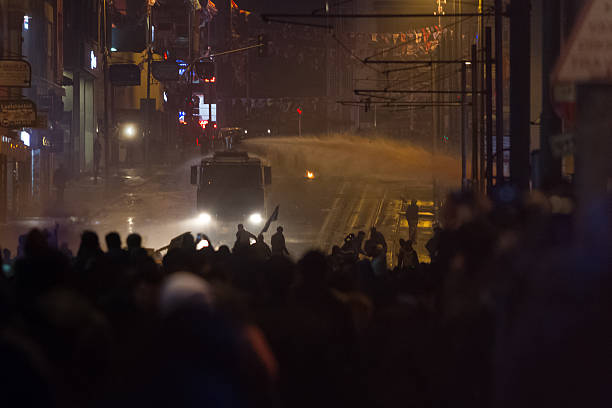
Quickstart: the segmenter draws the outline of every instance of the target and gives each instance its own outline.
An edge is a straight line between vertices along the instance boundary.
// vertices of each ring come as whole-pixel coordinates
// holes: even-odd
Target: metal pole
[[[503,150],[504,122],[504,92],[503,69],[503,31],[502,0],[495,0],[495,61],[496,71],[495,78],[496,100],[495,104],[496,118],[496,152],[497,156],[496,163],[496,186],[503,184],[504,180],[503,161],[504,163]]]
[[[465,188],[467,176],[466,151],[466,104],[465,106],[466,98],[466,64],[462,64],[461,69],[461,119],[460,123],[461,129],[461,169],[462,189]]]
[[[491,194],[493,183],[493,150],[492,146],[493,136],[493,100],[492,89],[493,85],[492,80],[492,32],[491,27],[486,27],[485,36],[485,48],[486,70],[486,83],[485,87],[486,91],[486,188],[487,194]]]
[[[150,109],[151,77],[151,66],[152,56],[151,35],[152,31],[151,26],[151,6],[148,0],[147,1],[147,83],[146,102],[145,107],[146,111],[145,118],[146,122],[144,128],[145,128],[144,143],[144,162],[147,167],[149,164],[149,151],[150,133],[151,125],[150,127],[151,114]]]
[[[301,119],[302,115],[300,114],[298,114],[298,133],[301,138],[302,132]]]
[[[480,68],[480,83],[479,87],[481,91],[479,103],[480,117],[479,132],[480,136],[479,145],[480,166],[479,173],[479,190],[482,195],[485,191],[486,173],[485,175],[486,169],[485,139],[486,141],[485,124],[486,94],[485,63],[481,63]],[[480,35],[478,43],[479,43],[481,53],[484,55],[485,28],[481,18],[479,30]],[[482,11],[482,0],[480,0],[479,11]]]
[[[104,141],[104,162],[105,168],[104,172],[105,182],[105,186],[109,187],[110,161],[111,154],[110,149],[110,136],[111,138],[110,119],[111,109],[109,109],[109,89],[110,85],[109,64],[108,30],[108,9],[106,0],[103,0],[103,18],[104,30],[103,49],[104,91],[104,132],[105,136]]]
[[[550,138],[555,135],[560,134],[562,130],[562,120],[555,114],[551,95],[553,90],[549,81],[543,80],[542,85],[542,108],[540,150],[540,175],[541,181],[536,187],[544,190],[557,185],[562,181],[562,164],[561,159],[554,157],[551,149]],[[560,52],[561,13],[559,0],[543,0],[542,5],[542,77],[549,78]]]
[[[471,54],[472,60],[471,64],[472,76],[472,147],[472,180],[474,189],[478,189],[478,164],[479,160],[478,153],[478,99],[478,74],[477,51],[477,46],[474,44],[471,49]]]
[[[530,186],[530,148],[531,128],[530,124],[531,112],[531,66],[530,61],[531,43],[530,30],[531,0],[513,0],[511,7],[511,17],[510,21],[511,35],[510,50],[511,72],[510,101],[511,112],[510,119],[511,135],[510,158],[510,174],[512,183],[520,192],[528,191]]]
[[[432,152],[432,161],[436,153],[437,147],[438,133],[437,111],[435,105],[432,109]],[[435,71],[435,67],[433,64],[431,67],[431,86],[432,90],[436,90]],[[435,97],[435,93],[431,93],[431,99],[432,105],[436,103]],[[434,174],[434,180],[435,178],[435,172]]]

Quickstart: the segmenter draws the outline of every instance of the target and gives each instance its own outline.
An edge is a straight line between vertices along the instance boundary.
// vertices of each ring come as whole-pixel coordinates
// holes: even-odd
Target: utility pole
[[[478,188],[478,164],[479,160],[478,153],[478,126],[479,122],[478,117],[478,70],[477,51],[477,47],[474,43],[471,48],[472,91],[472,168],[472,186],[476,191]]]
[[[496,79],[495,77],[496,100],[495,104],[496,110],[496,153],[497,157],[496,162],[496,187],[504,183],[504,158],[503,149],[504,127],[504,93],[503,70],[503,19],[502,0],[495,0],[495,53]]]
[[[103,42],[103,49],[104,101],[104,132],[105,136],[104,141],[104,160],[105,169],[104,171],[105,183],[107,190],[110,184],[109,178],[110,172],[110,158],[111,154],[110,143],[111,131],[110,126],[111,120],[110,118],[111,110],[109,106],[110,81],[109,68],[109,59],[110,59],[108,42],[109,38],[109,34],[108,5],[106,0],[102,0],[103,10],[103,23],[104,27],[103,31],[104,35]]]
[[[461,127],[461,141],[460,139],[461,147],[461,174],[462,190],[466,187],[467,174],[466,151],[466,77],[467,71],[465,63],[461,63],[461,121],[460,119]]]
[[[152,5],[150,0],[146,0],[147,4],[147,77],[147,83],[146,102],[145,107],[146,111],[145,118],[146,124],[145,122],[144,147],[144,158],[145,166],[148,166],[150,161],[149,152],[149,147],[151,131],[151,108],[150,104],[151,84],[151,74],[152,52],[152,23],[151,19]]]
[[[531,35],[530,29],[531,0],[512,0],[510,11],[511,16],[510,20],[511,36],[510,50],[511,72],[510,101],[511,114],[510,118],[511,134],[510,169],[511,183],[521,192],[529,190],[530,182],[530,145],[531,89],[531,73],[530,69]]]
[[[552,88],[549,81],[542,80],[542,106],[540,148],[540,172],[541,184],[535,187],[540,188],[549,188],[557,185],[561,182],[562,172],[562,164],[561,159],[555,158],[552,152],[550,138],[562,132],[562,120],[555,114],[552,102]],[[561,13],[561,3],[557,0],[542,0],[542,6],[543,10],[542,15],[542,78],[549,78],[553,70],[554,65],[560,53]]]
[[[492,90],[493,86],[492,75],[492,32],[491,27],[486,27],[485,32],[485,50],[486,72],[485,84],[486,94],[486,139],[486,188],[487,194],[491,194],[493,183],[493,149],[492,145],[493,139],[493,97]]]
[[[486,100],[487,96],[486,92],[485,61],[480,66],[480,86],[481,94],[479,102],[480,117],[479,132],[480,135],[479,146],[480,167],[479,172],[479,190],[481,194],[485,194],[486,170],[486,163],[485,144],[486,138],[485,125]],[[479,38],[478,43],[483,59],[485,56],[485,46],[483,45],[485,40],[485,28],[483,23],[483,19],[482,15],[479,19]],[[479,0],[479,6],[478,11],[482,14],[482,0]]]

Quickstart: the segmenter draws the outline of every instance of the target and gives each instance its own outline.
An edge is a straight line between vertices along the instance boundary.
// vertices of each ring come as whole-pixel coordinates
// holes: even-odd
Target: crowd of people
[[[388,245],[377,230],[350,236],[329,254],[311,250],[294,263],[286,247],[282,227],[278,227],[270,246],[240,227],[234,247],[216,246],[205,236],[186,234],[172,241],[160,265],[149,255],[137,234],[128,235],[125,247],[118,233],[105,235],[105,252],[96,233],[84,231],[76,256],[57,243],[54,232],[32,230],[19,245],[21,249],[14,259],[5,250],[0,285],[0,402],[5,407],[97,407],[101,406],[198,407],[391,407],[402,406],[425,407],[610,406],[612,399],[608,393],[612,307],[609,238],[604,210],[588,228],[586,238],[574,229],[573,214],[557,213],[548,199],[533,197],[517,202],[492,204],[487,198],[461,192],[448,197],[439,215],[440,223],[427,247],[432,263],[420,263],[410,236],[400,242],[398,267],[389,271],[379,255]]]

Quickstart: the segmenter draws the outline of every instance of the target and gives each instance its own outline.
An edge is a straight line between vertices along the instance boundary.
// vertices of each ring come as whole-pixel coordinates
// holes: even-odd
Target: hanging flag
[[[191,0],[190,3],[194,10],[198,11],[202,9],[201,5],[199,0]],[[149,4],[150,2],[150,0],[149,0]],[[153,3],[155,3],[154,0]]]
[[[218,10],[215,4],[210,0],[208,0],[206,8],[207,12],[213,16],[215,16],[218,12]]]
[[[260,234],[266,233],[268,230],[272,222],[273,222],[278,220],[279,212],[279,206],[278,204],[270,217],[267,221],[262,230]]]
[[[231,7],[232,9],[236,9],[239,10],[239,6],[237,4],[234,0],[231,0]]]

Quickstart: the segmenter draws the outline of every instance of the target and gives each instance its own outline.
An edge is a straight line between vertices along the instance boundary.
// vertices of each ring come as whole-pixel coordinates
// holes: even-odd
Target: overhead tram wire
[[[404,64],[418,64],[417,67],[402,68],[394,70],[387,70],[380,72],[387,75],[394,72],[398,72],[410,70],[418,68],[425,68],[431,66],[432,64],[447,63],[464,63],[468,61],[467,56],[461,60],[446,61],[432,60],[428,61],[424,60],[402,61],[394,61],[391,63]],[[386,62],[378,61],[370,61],[369,59],[388,52],[406,45],[405,43],[401,43],[365,58],[361,63],[368,64],[380,63],[383,64]],[[456,22],[443,26],[443,29],[451,28],[467,21],[475,16],[468,16]],[[395,81],[403,82],[411,80],[415,78],[403,80],[397,80]],[[450,74],[444,78],[437,77],[438,80],[444,79],[450,77]],[[422,75],[428,74],[428,72],[423,72]]]
[[[292,21],[283,21],[270,19],[270,17],[294,17],[317,18],[381,18],[430,18],[435,17],[430,14],[330,14],[318,15],[315,9],[311,15],[290,14],[282,15],[263,15],[261,16],[264,21],[289,24],[302,25],[313,25]],[[378,61],[368,61],[368,59],[378,55],[380,55],[407,44],[399,44],[369,57],[362,59],[353,53],[354,52],[340,40],[334,31],[332,37],[352,58],[357,60],[366,66],[370,63],[375,63]],[[460,14],[449,14],[437,15],[437,17],[463,17],[462,19],[454,23],[444,26],[445,29],[460,24],[471,18],[492,15],[489,13],[462,13]],[[432,59],[431,61],[425,61],[421,62],[421,66],[415,68],[427,67],[434,63],[440,62]],[[380,74],[388,75],[395,70],[380,71],[376,69],[369,68]],[[321,28],[333,29],[333,26],[327,25],[316,25]],[[432,93],[422,90],[415,90],[415,93]],[[396,79],[400,84],[409,80]],[[453,61],[448,63],[461,63],[466,61]],[[371,97],[385,99],[378,96],[371,95]],[[382,81],[395,81],[390,79],[385,79]],[[350,0],[345,2],[339,2],[338,4],[350,2]],[[394,61],[391,63],[403,63]],[[417,61],[408,63],[419,63]],[[421,75],[426,74],[424,71]],[[400,99],[404,99],[403,95]],[[443,79],[439,76],[438,79]],[[398,71],[404,71],[404,69]]]

